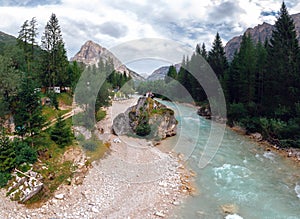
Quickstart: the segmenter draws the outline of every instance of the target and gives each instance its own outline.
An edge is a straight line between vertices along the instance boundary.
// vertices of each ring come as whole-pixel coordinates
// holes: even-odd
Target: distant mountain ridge
[[[112,59],[114,65],[116,70],[122,73],[126,72],[127,77],[129,74],[133,79],[140,80],[144,80],[144,78],[137,73],[128,68],[123,64],[121,62],[116,56],[107,49],[94,42],[90,40],[89,40],[82,46],[80,50],[75,56],[70,59],[71,61],[75,61],[83,63],[87,65],[96,65],[100,62],[100,58],[106,61],[110,59]]]
[[[272,32],[275,26],[264,22],[263,24],[260,24],[252,28],[248,28],[245,32],[246,34],[250,33],[251,36],[255,43],[259,42],[257,41],[265,42],[266,39],[270,39],[272,35]],[[228,59],[228,60],[232,60],[235,52],[236,51],[240,48],[240,46],[242,39],[242,35],[234,37],[232,39],[228,41],[225,47],[225,52]],[[296,14],[291,15],[292,19],[293,19],[295,24],[295,28],[297,35],[299,43],[300,43],[300,13]]]
[[[148,76],[147,80],[152,81],[159,80],[163,80],[167,74],[170,66],[163,66],[159,68],[154,71],[153,72],[150,76]],[[180,62],[179,64],[174,65],[177,71],[178,73],[181,66]]]

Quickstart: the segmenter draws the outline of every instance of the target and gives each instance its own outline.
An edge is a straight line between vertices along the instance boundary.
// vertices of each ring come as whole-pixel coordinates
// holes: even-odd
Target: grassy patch
[[[51,140],[50,135],[51,131],[50,129],[42,132],[43,138],[39,143],[38,150],[39,148],[39,162],[34,163],[34,170],[42,175],[44,187],[42,191],[31,199],[26,203],[29,207],[34,206],[39,206],[53,196],[53,194],[61,184],[67,184],[70,182],[67,180],[73,177],[73,173],[76,168],[71,161],[66,161],[62,162],[62,158],[66,150],[75,147],[80,147],[73,144],[67,147],[60,147]],[[68,126],[70,126],[72,122],[71,118],[66,120]]]
[[[58,117],[59,113],[60,114],[62,115],[71,111],[71,109],[67,110],[57,110],[53,107],[49,106],[44,106],[42,110],[43,111],[43,115],[44,115],[47,121],[50,121]]]
[[[71,147],[75,146],[72,146],[64,148],[60,148],[55,144],[53,143],[44,154],[40,157],[41,163],[36,163],[34,167],[35,170],[40,173],[43,177],[44,188],[41,192],[25,203],[30,206],[43,203],[52,197],[54,193],[61,184],[69,184],[67,179],[72,178],[74,169],[72,162],[69,161],[61,162],[61,159],[65,151]]]
[[[174,115],[174,111],[168,108],[162,108],[160,109],[153,109],[151,113],[151,114],[166,115],[164,114]]]
[[[71,95],[68,93],[60,93],[59,95],[58,93],[57,99],[59,103],[59,105],[63,105],[72,106],[73,99],[72,95]]]
[[[106,111],[105,111],[101,109],[99,109],[96,114],[96,121],[98,122],[105,118],[106,116]]]
[[[86,155],[89,159],[90,163],[91,162],[101,159],[109,149],[110,145],[111,144],[107,142],[103,143],[101,141],[97,141],[97,147],[92,151],[86,150]]]

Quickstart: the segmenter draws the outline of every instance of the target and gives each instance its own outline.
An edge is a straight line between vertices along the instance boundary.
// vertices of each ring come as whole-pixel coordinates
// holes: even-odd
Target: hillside
[[[13,36],[12,36],[0,31],[0,54],[1,54],[5,46],[5,45],[9,45],[17,43],[16,42],[16,38]]]

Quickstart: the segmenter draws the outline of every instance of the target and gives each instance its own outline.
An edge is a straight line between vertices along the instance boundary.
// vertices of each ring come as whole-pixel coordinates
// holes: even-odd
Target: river
[[[176,214],[181,218],[205,218],[212,219],[225,218],[226,216],[221,209],[221,205],[235,205],[238,209],[237,215],[226,218],[263,219],[293,219],[300,218],[300,176],[299,165],[292,161],[284,158],[273,152],[266,152],[263,147],[250,140],[246,137],[238,134],[226,128],[222,142],[215,156],[205,168],[199,168],[198,163],[208,139],[211,127],[211,121],[198,116],[194,107],[179,104],[175,105],[168,102],[162,102],[174,109],[179,122],[178,129],[178,136],[167,139],[166,144],[173,148],[177,152],[185,154],[187,166],[196,172],[195,182],[200,193],[194,197],[189,197]]]

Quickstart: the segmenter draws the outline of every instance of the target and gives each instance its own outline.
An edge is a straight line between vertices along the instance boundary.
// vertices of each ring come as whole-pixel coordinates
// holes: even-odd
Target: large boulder
[[[121,113],[114,119],[112,128],[114,133],[117,135],[134,135],[143,136],[150,139],[160,140],[170,136],[176,135],[177,123],[178,123],[174,115],[174,111],[168,108],[164,105],[153,99],[149,97],[140,97],[136,105],[128,108],[125,113]]]

